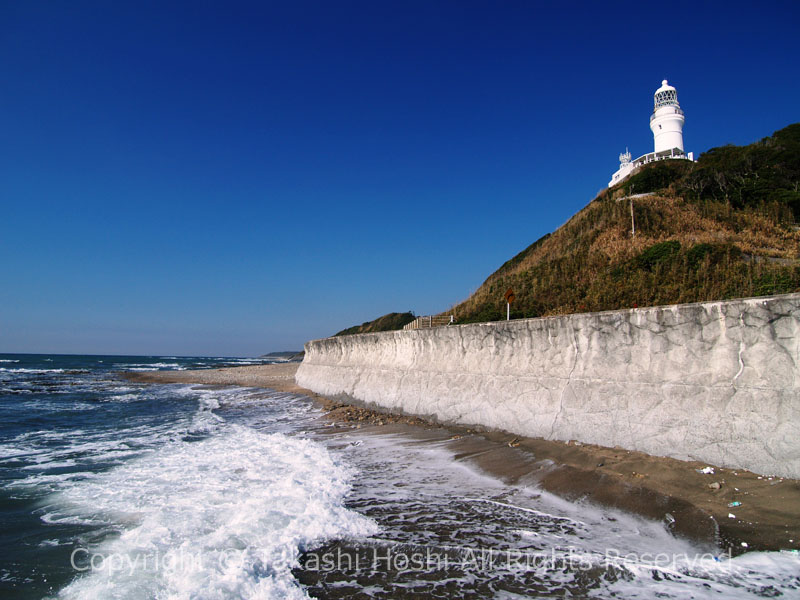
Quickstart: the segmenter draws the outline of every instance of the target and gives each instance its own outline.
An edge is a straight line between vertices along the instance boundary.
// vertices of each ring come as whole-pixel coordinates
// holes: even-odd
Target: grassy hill
[[[406,313],[390,313],[380,317],[372,321],[366,322],[359,326],[354,326],[341,331],[335,334],[335,336],[374,332],[397,330],[402,329],[404,325],[416,319],[410,311]]]
[[[620,184],[603,192],[559,229],[537,241],[501,266],[471,297],[451,309],[459,323],[505,319],[504,293],[510,286],[516,294],[511,316],[517,318],[765,295],[800,291],[800,146],[800,122],[787,127],[752,145],[714,148],[700,156],[697,162],[667,161],[646,165]],[[636,234],[631,236],[631,202]]]

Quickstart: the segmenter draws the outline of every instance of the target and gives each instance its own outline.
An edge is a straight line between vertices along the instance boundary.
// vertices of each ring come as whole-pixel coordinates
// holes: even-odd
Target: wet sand
[[[584,500],[625,510],[651,519],[662,520],[677,534],[703,542],[712,542],[722,549],[736,554],[754,550],[800,549],[800,481],[780,478],[763,477],[743,470],[713,467],[714,474],[699,473],[708,464],[653,456],[638,452],[579,443],[575,441],[563,442],[521,437],[503,432],[436,424],[417,417],[391,414],[321,396],[296,385],[294,378],[299,363],[278,364],[189,371],[165,371],[125,373],[127,380],[145,383],[173,383],[230,386],[260,387],[309,396],[326,411],[326,418],[337,422],[341,427],[362,429],[364,433],[402,432],[422,440],[447,443],[458,460],[464,460],[507,482],[534,485],[571,500]]]

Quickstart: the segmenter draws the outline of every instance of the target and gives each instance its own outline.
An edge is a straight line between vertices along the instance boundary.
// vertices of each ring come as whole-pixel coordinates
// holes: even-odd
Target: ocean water
[[[308,398],[268,390],[129,383],[118,375],[123,370],[209,368],[226,364],[258,364],[259,359],[0,355],[0,598],[162,599],[227,598],[517,598],[528,597],[653,598],[800,598],[800,558],[794,553],[749,553],[733,558],[672,535],[668,525],[585,503],[568,502],[528,485],[506,485],[456,458],[445,444],[423,441],[406,433],[377,434],[329,426]]]

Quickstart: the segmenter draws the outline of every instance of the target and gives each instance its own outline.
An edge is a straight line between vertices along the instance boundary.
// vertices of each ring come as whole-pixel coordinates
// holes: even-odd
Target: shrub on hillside
[[[623,185],[626,194],[636,194],[653,192],[665,188],[682,177],[693,168],[693,163],[681,160],[665,160],[646,165],[625,181]]]
[[[664,242],[658,243],[651,246],[642,252],[635,260],[635,264],[640,268],[648,270],[652,270],[657,264],[662,263],[670,259],[677,254],[680,250],[681,245],[679,241],[675,240],[669,240]]]

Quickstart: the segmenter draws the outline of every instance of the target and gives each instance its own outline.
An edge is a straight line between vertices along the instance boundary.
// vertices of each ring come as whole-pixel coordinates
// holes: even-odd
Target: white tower
[[[643,155],[631,162],[631,156],[626,147],[626,152],[619,155],[620,167],[613,175],[608,185],[613,186],[623,181],[638,168],[649,163],[663,160],[678,159],[694,161],[693,152],[685,153],[683,144],[682,129],[685,120],[683,112],[678,103],[676,88],[668,85],[667,80],[663,80],[661,87],[657,89],[654,95],[654,111],[650,118],[650,127],[654,136],[654,152]]]
[[[650,127],[654,136],[654,149],[656,153],[678,149],[683,153],[684,149],[682,133],[682,128],[685,120],[683,112],[678,102],[676,89],[668,84],[667,80],[663,80],[661,87],[657,89],[654,95],[654,111],[650,118]]]

